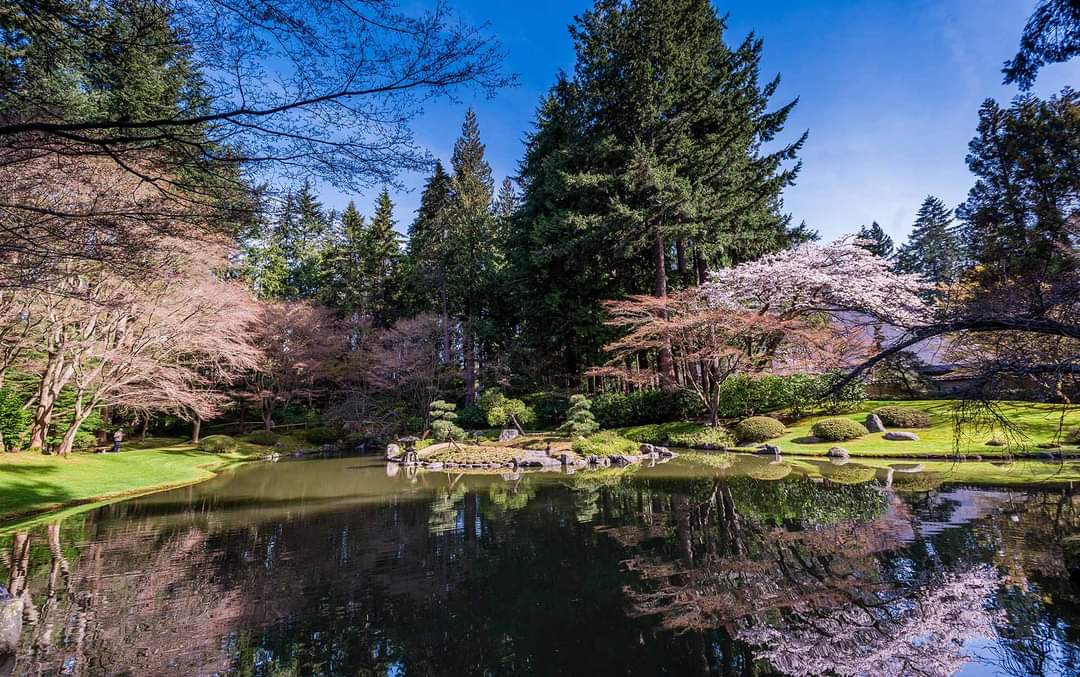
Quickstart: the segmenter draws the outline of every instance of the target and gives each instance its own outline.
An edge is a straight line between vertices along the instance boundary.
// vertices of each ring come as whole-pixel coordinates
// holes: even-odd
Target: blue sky
[[[1006,102],[1018,92],[1001,84],[1000,64],[1015,53],[1022,27],[1035,4],[1034,0],[827,0],[805,1],[729,0],[715,5],[730,15],[727,41],[735,44],[752,30],[764,39],[763,80],[780,73],[783,80],[775,102],[800,98],[787,129],[791,139],[808,128],[810,135],[802,155],[804,165],[796,186],[785,192],[785,210],[830,238],[855,231],[860,224],[876,220],[898,241],[905,238],[916,210],[926,194],[935,194],[952,207],[962,201],[973,181],[963,160],[974,132],[979,104],[990,96]],[[551,0],[529,1],[451,0],[458,14],[472,23],[488,23],[507,51],[506,68],[519,76],[520,84],[490,99],[466,94],[458,104],[433,103],[414,126],[418,143],[447,163],[466,108],[474,106],[497,182],[514,173],[538,102],[561,69],[572,71],[574,55],[567,29],[574,16],[592,4],[589,0]],[[1080,60],[1044,68],[1034,93],[1044,97],[1080,80]],[[416,208],[424,176],[402,176],[405,190],[394,191],[398,229],[404,231]],[[326,203],[339,209],[349,198],[324,192]],[[370,212],[374,193],[356,198],[362,212]]]

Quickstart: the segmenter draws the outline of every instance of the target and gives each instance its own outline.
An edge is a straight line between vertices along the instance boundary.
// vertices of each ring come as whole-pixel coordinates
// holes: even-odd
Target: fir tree
[[[492,283],[502,263],[495,218],[492,211],[493,183],[491,169],[486,159],[475,112],[470,109],[466,115],[461,135],[455,144],[452,159],[451,201],[447,211],[448,223],[447,252],[447,284],[450,309],[459,319],[461,327],[465,394],[466,403],[476,400],[478,351],[482,346],[486,301],[493,292]]]
[[[365,281],[364,286],[366,312],[377,326],[388,327],[397,316],[397,301],[400,291],[400,252],[393,214],[393,205],[388,191],[385,187],[377,198],[375,212],[364,234],[362,248],[362,268]]]
[[[327,272],[323,297],[324,303],[345,315],[357,318],[365,312],[366,308],[364,295],[366,280],[364,253],[367,237],[364,219],[351,200],[339,219],[339,238],[329,253],[326,263]]]
[[[570,405],[567,416],[567,420],[560,430],[575,436],[587,436],[597,431],[599,427],[591,410],[591,403],[585,395],[575,394],[570,398]]]
[[[860,246],[880,257],[888,259],[894,254],[894,243],[892,239],[875,220],[870,227],[861,226],[857,236]]]
[[[908,242],[897,251],[896,266],[900,272],[919,274],[928,281],[938,284],[948,284],[956,280],[963,268],[963,249],[953,226],[953,214],[938,197],[928,196],[919,208]]]
[[[436,161],[432,176],[427,180],[422,193],[416,219],[410,224],[407,256],[408,280],[411,308],[417,311],[436,311],[441,317],[443,338],[442,359],[449,362],[452,352],[447,269],[448,263],[449,211],[452,195],[452,181],[440,161]]]

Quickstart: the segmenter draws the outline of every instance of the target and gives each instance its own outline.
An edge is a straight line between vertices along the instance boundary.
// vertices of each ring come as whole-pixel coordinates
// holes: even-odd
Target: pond
[[[1061,539],[1080,530],[1080,497],[1064,486],[994,489],[949,484],[947,476],[888,482],[855,466],[825,481],[781,470],[757,457],[706,466],[687,457],[663,465],[565,474],[487,475],[406,472],[367,457],[252,463],[196,486],[116,503],[0,537],[0,579],[25,601],[20,651],[0,674],[71,675],[845,675],[1080,675],[1080,580],[1070,579]]]

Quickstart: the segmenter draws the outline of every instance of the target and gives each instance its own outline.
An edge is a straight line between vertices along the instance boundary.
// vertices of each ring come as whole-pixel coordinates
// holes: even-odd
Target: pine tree
[[[968,166],[978,179],[957,212],[963,223],[963,236],[969,257],[985,269],[984,282],[999,282],[1015,276],[1052,275],[1072,266],[1070,252],[1074,244],[1076,205],[1080,203],[1080,183],[1076,179],[1076,169],[1080,164],[1080,94],[1067,88],[1059,95],[1043,101],[1031,96],[1018,97],[1007,109],[990,99],[980,109],[977,136],[969,143]]]
[[[442,319],[443,344],[442,349],[442,359],[447,362],[451,360],[452,349],[447,268],[448,264],[449,208],[452,197],[452,181],[440,161],[436,161],[432,175],[425,184],[416,218],[409,228],[407,259],[410,307],[417,312],[428,311],[438,312]]]
[[[584,318],[594,326],[600,299],[635,293],[667,294],[669,283],[686,284],[702,280],[708,267],[739,262],[784,246],[790,241],[789,218],[782,213],[781,190],[792,183],[800,166],[794,161],[806,135],[788,144],[776,143],[795,102],[767,111],[779,80],[760,85],[758,77],[762,43],[753,36],[732,50],[723,41],[724,23],[708,0],[598,0],[571,29],[578,55],[573,79],[560,79],[544,103],[521,170],[525,194],[521,223],[534,232],[514,238],[515,246],[569,256],[514,254],[529,267],[520,286],[533,298],[533,289],[546,286],[554,313],[529,318],[546,331],[553,327],[571,340],[561,347],[566,365],[575,369],[598,353],[597,332],[584,323],[562,328],[568,314]],[[585,285],[589,292],[603,288],[605,295],[584,297],[568,286],[581,281],[554,271],[595,269],[596,273]],[[660,371],[669,381],[674,375],[664,349],[659,350]]]
[[[305,182],[295,197],[295,218],[291,224],[289,260],[290,273],[289,278],[289,286],[292,298],[305,299],[317,298],[323,285],[325,257],[328,249],[328,223],[321,204],[316,197],[309,183]]]
[[[447,284],[450,309],[459,319],[461,328],[465,394],[466,403],[473,403],[477,390],[478,343],[483,339],[482,324],[494,277],[503,263],[492,205],[494,184],[490,166],[485,157],[485,148],[480,139],[478,122],[474,111],[470,109],[466,115],[461,135],[455,144],[452,159],[451,201],[448,208],[447,269]]]
[[[397,301],[400,291],[400,249],[393,216],[393,205],[388,191],[385,187],[377,198],[375,212],[364,235],[362,249],[362,268],[365,280],[364,287],[366,312],[377,326],[388,327],[397,316]]]
[[[559,429],[575,436],[587,436],[598,430],[599,426],[591,410],[591,403],[585,395],[576,394],[571,397],[566,423]]]
[[[861,226],[856,238],[861,241],[860,246],[880,257],[888,259],[894,254],[894,243],[892,239],[875,220],[870,227]]]
[[[351,200],[339,219],[339,237],[327,257],[326,264],[327,273],[325,277],[322,299],[325,304],[346,316],[358,319],[366,312],[365,286],[367,279],[364,267],[364,251],[367,237],[364,219]]]
[[[896,266],[900,272],[919,274],[928,281],[938,284],[948,284],[956,280],[962,269],[964,261],[962,245],[955,231],[952,213],[939,198],[928,196],[919,208],[908,242],[897,251]]]

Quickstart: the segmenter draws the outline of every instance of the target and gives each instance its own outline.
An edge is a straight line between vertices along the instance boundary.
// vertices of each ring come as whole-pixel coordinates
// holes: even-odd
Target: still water
[[[125,501],[0,537],[0,577],[25,601],[21,652],[4,669],[20,675],[977,675],[1080,675],[1080,580],[1070,580],[1060,543],[1071,533],[1080,533],[1080,498],[1065,487],[986,489],[951,485],[941,477],[890,483],[855,466],[823,482],[784,473],[760,459],[742,458],[722,469],[682,458],[657,467],[572,474],[486,475],[389,472],[385,464],[369,458],[334,458],[247,465],[198,486]]]

